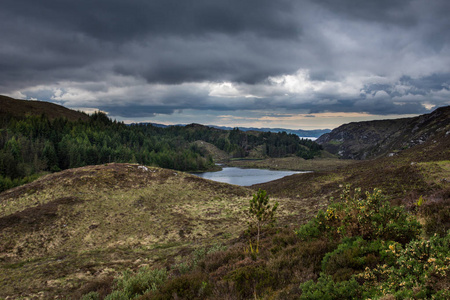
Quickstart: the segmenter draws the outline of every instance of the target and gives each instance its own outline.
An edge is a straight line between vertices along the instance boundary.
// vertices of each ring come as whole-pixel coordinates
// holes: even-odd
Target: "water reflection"
[[[246,169],[234,167],[226,167],[221,170],[222,171],[214,172],[195,173],[195,175],[208,179],[220,182],[238,185],[243,186],[249,186],[255,184],[262,183],[282,178],[283,177],[299,173],[306,173],[306,171],[282,171],[262,169]]]

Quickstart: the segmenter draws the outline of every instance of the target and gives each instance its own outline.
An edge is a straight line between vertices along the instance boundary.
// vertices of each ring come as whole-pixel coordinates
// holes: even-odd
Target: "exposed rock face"
[[[416,117],[391,120],[383,120],[351,123],[342,125],[331,132],[323,135],[315,141],[324,146],[324,149],[343,158],[350,159],[364,159],[373,158],[386,155],[391,156],[400,151],[423,143],[435,135],[442,132],[445,133],[450,130],[450,106],[438,108],[430,114],[426,114]],[[450,133],[445,136],[450,139]]]

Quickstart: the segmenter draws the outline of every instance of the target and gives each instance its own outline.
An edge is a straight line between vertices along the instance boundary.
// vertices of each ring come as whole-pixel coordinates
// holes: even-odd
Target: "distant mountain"
[[[9,115],[16,117],[31,115],[36,115],[38,116],[44,114],[50,119],[54,119],[58,117],[64,117],[70,120],[75,121],[80,119],[84,121],[88,120],[90,118],[87,114],[77,111],[69,109],[60,105],[48,102],[41,101],[25,100],[20,100],[11,98],[6,96],[0,95],[0,116]]]
[[[304,137],[317,138],[326,133],[332,132],[330,129],[304,130],[300,129],[297,130],[278,128],[266,128],[244,127],[237,127],[242,131],[251,131],[268,132],[272,132],[276,133],[281,132],[285,132],[289,134],[295,134],[300,137]],[[155,123],[141,123],[144,124],[150,124],[156,127],[160,127],[165,128],[171,126],[187,126],[182,124],[172,125],[167,125]],[[236,127],[220,126],[214,125],[207,125],[205,126],[223,130],[232,130]]]
[[[450,138],[450,106],[438,108],[431,113],[411,118],[357,122],[345,124],[320,137],[316,142],[322,145],[324,149],[343,158],[356,159],[365,159],[378,157],[386,155],[394,155],[398,152],[423,143],[441,133],[444,133],[447,138]]]
[[[317,138],[326,133],[328,133],[332,131],[329,129],[304,130],[300,129],[296,130],[291,129],[275,128],[266,128],[244,127],[238,127],[240,130],[245,131],[251,131],[272,132],[285,132],[289,134],[295,134],[299,136],[300,137],[312,137]],[[218,126],[210,125],[208,126],[220,129],[230,130],[234,128],[232,127]]]

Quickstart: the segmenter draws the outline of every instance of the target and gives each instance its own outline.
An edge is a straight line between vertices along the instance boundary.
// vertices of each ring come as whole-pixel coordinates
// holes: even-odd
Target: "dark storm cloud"
[[[278,109],[307,110],[312,112],[335,111],[380,113],[423,113],[425,103],[436,106],[448,104],[450,52],[450,2],[443,0],[386,0],[378,1],[322,0],[313,1],[273,0],[220,1],[208,0],[185,1],[173,0],[158,1],[142,0],[40,0],[2,0],[0,14],[0,92],[69,103],[73,106],[90,105],[127,117],[166,114],[185,109],[222,110]],[[222,82],[230,82],[232,87],[216,86]]]
[[[417,22],[417,16],[410,13],[409,8],[414,0],[388,0],[366,1],[344,0],[316,0],[315,3],[327,8],[347,18],[352,18],[360,20],[387,23],[392,23],[410,26]]]
[[[241,48],[232,44],[237,43],[242,45],[242,41],[230,39],[216,39],[217,35],[232,37],[242,35],[241,39],[258,37],[275,41],[285,39],[296,39],[301,31],[293,16],[291,1],[210,1],[180,1],[176,0],[156,1],[128,1],[118,0],[96,1],[54,1],[50,0],[36,1],[13,1],[7,0],[2,2],[1,21],[4,25],[0,27],[1,36],[9,45],[1,50],[3,71],[15,74],[24,74],[26,79],[44,83],[46,76],[53,77],[52,72],[67,68],[83,73],[89,79],[93,75],[83,70],[98,65],[103,72],[113,71],[122,74],[144,77],[150,82],[178,83],[188,81],[217,80],[231,80],[251,82],[259,81],[272,74],[278,74],[283,71],[280,67],[268,67],[264,62],[273,57],[273,53],[263,53],[260,59],[246,62],[238,56],[248,57],[252,47],[258,48],[258,43]],[[126,57],[133,50],[139,51],[136,57]],[[2,83],[13,84],[5,74]],[[205,41],[211,41],[208,45],[204,45]]]

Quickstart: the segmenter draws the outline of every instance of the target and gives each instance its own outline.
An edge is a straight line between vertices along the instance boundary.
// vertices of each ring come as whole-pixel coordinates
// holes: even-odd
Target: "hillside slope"
[[[395,153],[423,143],[440,132],[446,132],[450,131],[450,106],[438,108],[431,113],[412,118],[407,118],[391,120],[383,120],[360,122],[345,124],[333,130],[332,132],[323,135],[315,141],[322,145],[324,149],[343,158],[352,159],[365,159],[378,157]]]
[[[425,142],[421,144],[405,150],[394,156],[384,157],[371,160],[365,160],[327,172],[320,172],[301,174],[297,174],[278,180],[253,186],[253,188],[261,188],[267,190],[270,194],[275,196],[301,199],[313,197],[318,195],[339,196],[340,186],[350,184],[355,187],[360,187],[365,190],[380,189],[395,202],[409,205],[421,196],[431,199],[437,203],[445,202],[450,206],[450,132],[441,130]]]
[[[57,104],[52,103],[43,101],[21,100],[11,98],[6,96],[0,95],[0,116],[7,114],[10,114],[14,116],[23,116],[32,115],[39,116],[45,114],[50,120],[60,117],[64,117],[72,121],[76,121],[80,119],[84,121],[88,121],[88,115],[84,113],[77,111],[72,110]]]
[[[190,174],[167,169],[129,164],[115,164],[81,167],[47,175],[31,183],[0,193],[0,297],[33,297],[50,298],[71,295],[81,286],[88,282],[109,276],[116,276],[125,269],[143,266],[171,268],[196,249],[215,243],[223,243],[237,238],[247,226],[246,210],[253,191],[247,188],[210,181]],[[308,219],[317,208],[313,205],[287,199],[280,199],[279,221],[286,224]]]

